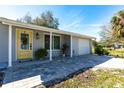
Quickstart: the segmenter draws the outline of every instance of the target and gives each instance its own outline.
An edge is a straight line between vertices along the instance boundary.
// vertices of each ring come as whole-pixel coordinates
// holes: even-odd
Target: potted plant
[[[69,47],[67,44],[63,44],[62,51],[63,57],[67,56],[66,55],[66,52]]]

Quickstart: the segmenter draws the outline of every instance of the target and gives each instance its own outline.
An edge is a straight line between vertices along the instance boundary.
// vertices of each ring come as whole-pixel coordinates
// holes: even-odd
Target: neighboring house
[[[120,43],[115,43],[114,45],[114,49],[122,49],[124,45]]]
[[[12,20],[4,18],[0,18],[0,62],[8,62],[8,66],[11,67],[14,62],[18,62],[18,60],[30,59],[34,59],[34,53],[37,49],[41,48],[45,48],[48,49],[48,56],[49,60],[52,60],[53,57],[62,56],[61,49],[63,45],[63,44],[67,44],[69,47],[68,51],[67,52],[68,56],[72,57],[75,56],[87,54],[90,54],[91,52],[92,43],[92,39],[96,39],[94,37],[88,36],[70,32],[63,31],[45,27],[35,25],[24,23],[19,22]],[[26,38],[27,42],[26,44],[22,44],[25,43],[21,41],[24,41],[24,37]]]

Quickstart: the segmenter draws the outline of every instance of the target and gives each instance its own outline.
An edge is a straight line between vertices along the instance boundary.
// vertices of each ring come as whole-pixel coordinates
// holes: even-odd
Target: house
[[[92,39],[96,39],[95,38],[90,36],[84,35],[79,34],[65,31],[59,30],[54,29],[40,26],[24,23],[19,22],[1,17],[0,20],[0,62],[6,62],[8,63],[8,67],[11,67],[14,62],[18,62],[20,60],[31,59],[35,59],[34,57],[34,53],[37,49],[42,48],[46,48],[48,52],[48,57],[50,61],[51,61],[53,57],[61,56],[61,49],[63,45],[63,44],[67,44],[69,47],[69,48],[67,52],[68,56],[72,57],[75,56],[87,54],[90,54],[91,52],[92,43]],[[24,44],[24,37],[26,37],[26,44]]]
[[[118,42],[114,44],[114,49],[123,49],[123,47],[124,45],[120,43],[119,44]]]

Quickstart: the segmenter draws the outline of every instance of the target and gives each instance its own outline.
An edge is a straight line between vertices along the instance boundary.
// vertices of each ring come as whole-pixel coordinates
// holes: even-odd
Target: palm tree
[[[120,11],[116,14],[116,15],[112,17],[111,24],[113,32],[113,36],[116,42],[117,42],[117,41],[121,43],[124,38],[124,10]],[[124,41],[123,40],[123,42],[124,42]]]

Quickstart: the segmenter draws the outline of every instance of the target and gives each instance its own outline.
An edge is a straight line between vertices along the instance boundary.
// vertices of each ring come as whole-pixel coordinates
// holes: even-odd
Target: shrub
[[[92,42],[94,47],[96,47],[98,44],[98,42],[94,40]]]
[[[109,55],[109,53],[105,48],[104,51],[104,55]]]
[[[45,55],[46,57],[48,53],[46,49],[43,49],[41,48],[35,51],[35,58],[39,60],[40,59],[45,57]]]
[[[98,44],[95,48],[95,53],[99,55],[102,55],[103,53],[103,47],[99,45]]]
[[[98,44],[95,48],[95,53],[99,55],[108,55],[110,53],[108,51],[103,48],[103,46],[99,45]]]

